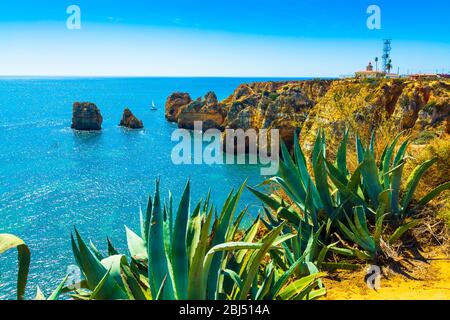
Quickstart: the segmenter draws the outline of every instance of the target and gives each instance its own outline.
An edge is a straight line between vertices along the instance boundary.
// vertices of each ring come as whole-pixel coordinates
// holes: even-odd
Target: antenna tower
[[[382,58],[383,64],[383,72],[387,72],[387,67],[390,57],[391,48],[391,44],[392,40],[390,39],[385,39],[383,43],[383,54]]]

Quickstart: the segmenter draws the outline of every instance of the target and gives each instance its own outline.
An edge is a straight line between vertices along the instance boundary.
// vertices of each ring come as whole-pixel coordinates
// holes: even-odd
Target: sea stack
[[[131,129],[140,129],[144,128],[143,123],[143,122],[136,117],[135,116],[131,111],[130,109],[126,108],[123,113],[122,119],[120,122],[119,126]]]
[[[183,108],[184,109],[193,101],[188,93],[176,92],[175,92],[167,98],[167,100],[165,108],[165,113],[166,119],[170,122],[178,122],[178,118]]]
[[[83,131],[98,131],[102,129],[103,118],[99,109],[94,103],[88,102],[74,102],[73,106],[72,129]]]

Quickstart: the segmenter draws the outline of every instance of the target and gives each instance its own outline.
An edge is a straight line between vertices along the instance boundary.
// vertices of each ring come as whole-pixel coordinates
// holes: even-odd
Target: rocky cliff
[[[295,129],[300,128],[307,132],[314,132],[319,127],[324,127],[333,132],[341,132],[344,127],[360,131],[370,132],[373,127],[386,120],[398,130],[410,129],[427,130],[450,133],[450,81],[415,81],[404,79],[361,80],[351,79],[326,80],[266,82],[242,84],[225,100],[218,102],[214,93],[208,93],[203,100],[193,101],[187,93],[175,93],[166,100],[166,117],[169,121],[178,122],[179,127],[191,129],[194,121],[204,121],[204,128],[233,128],[280,129],[281,136],[289,144],[292,140]]]

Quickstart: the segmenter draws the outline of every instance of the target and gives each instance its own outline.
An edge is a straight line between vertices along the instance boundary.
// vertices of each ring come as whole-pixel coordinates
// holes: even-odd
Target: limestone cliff
[[[431,131],[440,134],[444,132],[450,133],[448,126],[450,119],[450,81],[414,81],[405,79],[361,80],[350,79],[334,81],[327,92],[312,109],[302,127],[303,131],[311,136],[319,127],[323,127],[336,134],[341,133],[344,128],[348,128],[354,132],[369,133],[376,127],[380,125],[387,127],[394,132],[411,129],[416,132],[423,131]]]
[[[305,132],[315,133],[317,128],[324,127],[333,133],[342,132],[345,127],[357,131],[370,132],[373,127],[386,120],[399,131],[407,129],[429,130],[450,133],[450,81],[417,81],[405,79],[358,80],[354,79],[344,79],[342,80],[326,80],[265,82],[242,84],[227,98],[219,103],[214,93],[208,93],[204,100],[193,101],[188,94],[175,93],[168,98],[166,106],[166,116],[169,121],[177,122],[180,127],[191,129],[194,121],[205,121],[206,128],[279,129],[281,135],[288,144],[292,141],[294,129],[301,128]]]

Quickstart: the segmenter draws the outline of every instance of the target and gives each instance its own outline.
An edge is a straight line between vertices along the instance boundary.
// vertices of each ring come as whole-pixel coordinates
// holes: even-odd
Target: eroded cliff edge
[[[399,131],[409,129],[435,134],[450,133],[450,80],[424,80],[392,79],[370,80],[345,79],[341,80],[321,80],[270,82],[259,82],[240,85],[230,96],[221,102],[217,101],[216,95],[211,91],[202,99],[192,100],[188,93],[174,93],[166,101],[166,117],[168,121],[177,122],[180,128],[192,129],[195,121],[203,121],[204,129],[215,128],[222,130],[226,128],[259,129],[279,129],[282,137],[288,145],[292,143],[294,131],[299,128],[305,133],[315,133],[317,128],[322,127],[333,133],[339,134],[345,127],[360,132],[371,132],[372,128],[384,122]]]

